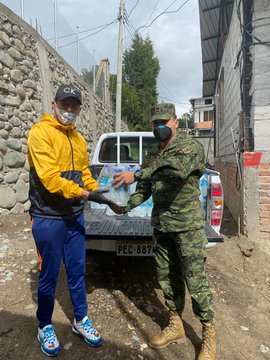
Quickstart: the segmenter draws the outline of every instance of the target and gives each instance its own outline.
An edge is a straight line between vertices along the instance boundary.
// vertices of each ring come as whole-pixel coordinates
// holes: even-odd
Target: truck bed
[[[152,239],[153,229],[150,222],[150,217],[146,218],[136,217],[129,217],[127,214],[119,216],[118,215],[112,216],[107,216],[104,209],[92,209],[87,205],[85,211],[85,219],[86,237],[87,239],[104,240],[134,240],[139,239],[144,240],[148,240]],[[224,240],[222,236],[216,233],[212,227],[208,224],[206,224],[205,229],[209,244],[210,243],[223,242]]]

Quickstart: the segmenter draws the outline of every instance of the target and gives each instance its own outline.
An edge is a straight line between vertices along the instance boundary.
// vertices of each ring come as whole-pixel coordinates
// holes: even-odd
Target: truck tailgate
[[[130,217],[128,215],[114,216],[107,216],[104,209],[92,209],[86,205],[85,214],[86,239],[119,240],[131,240],[135,239],[148,240],[152,239],[153,229],[150,222],[150,218]],[[205,229],[208,240],[208,242],[224,242],[223,237],[217,234],[213,228],[208,224],[206,224]]]

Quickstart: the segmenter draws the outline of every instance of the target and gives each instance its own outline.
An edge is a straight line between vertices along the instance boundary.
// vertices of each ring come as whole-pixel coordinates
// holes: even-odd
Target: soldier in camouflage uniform
[[[204,264],[206,256],[205,247],[207,240],[204,228],[205,223],[200,199],[199,180],[204,172],[204,151],[202,145],[193,139],[185,132],[177,129],[179,124],[176,118],[174,105],[162,103],[152,108],[151,122],[154,134],[159,143],[147,157],[142,165],[141,170],[133,172],[123,172],[116,175],[114,183],[118,183],[116,187],[137,181],[137,190],[131,196],[126,207],[113,206],[113,210],[117,213],[125,213],[144,202],[152,195],[153,200],[152,223],[156,244],[155,257],[158,279],[164,294],[166,304],[169,310],[170,318],[169,324],[162,332],[149,338],[149,346],[159,349],[173,342],[185,342],[186,336],[181,317],[185,304],[185,288],[187,288],[191,296],[193,311],[197,318],[201,321],[203,328],[203,341],[198,360],[216,359],[215,350],[215,334],[213,326],[214,310],[212,296],[205,273]]]

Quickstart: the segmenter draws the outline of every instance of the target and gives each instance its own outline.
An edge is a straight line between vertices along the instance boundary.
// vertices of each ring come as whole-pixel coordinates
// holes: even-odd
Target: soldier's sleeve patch
[[[182,149],[182,153],[187,154],[189,154],[193,152],[193,150],[192,146],[187,146]]]

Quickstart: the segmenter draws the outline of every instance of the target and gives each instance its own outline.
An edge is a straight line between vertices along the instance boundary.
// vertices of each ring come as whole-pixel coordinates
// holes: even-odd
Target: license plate
[[[120,256],[153,256],[153,248],[154,248],[153,244],[149,242],[139,243],[134,243],[126,241],[117,241],[117,255]]]

